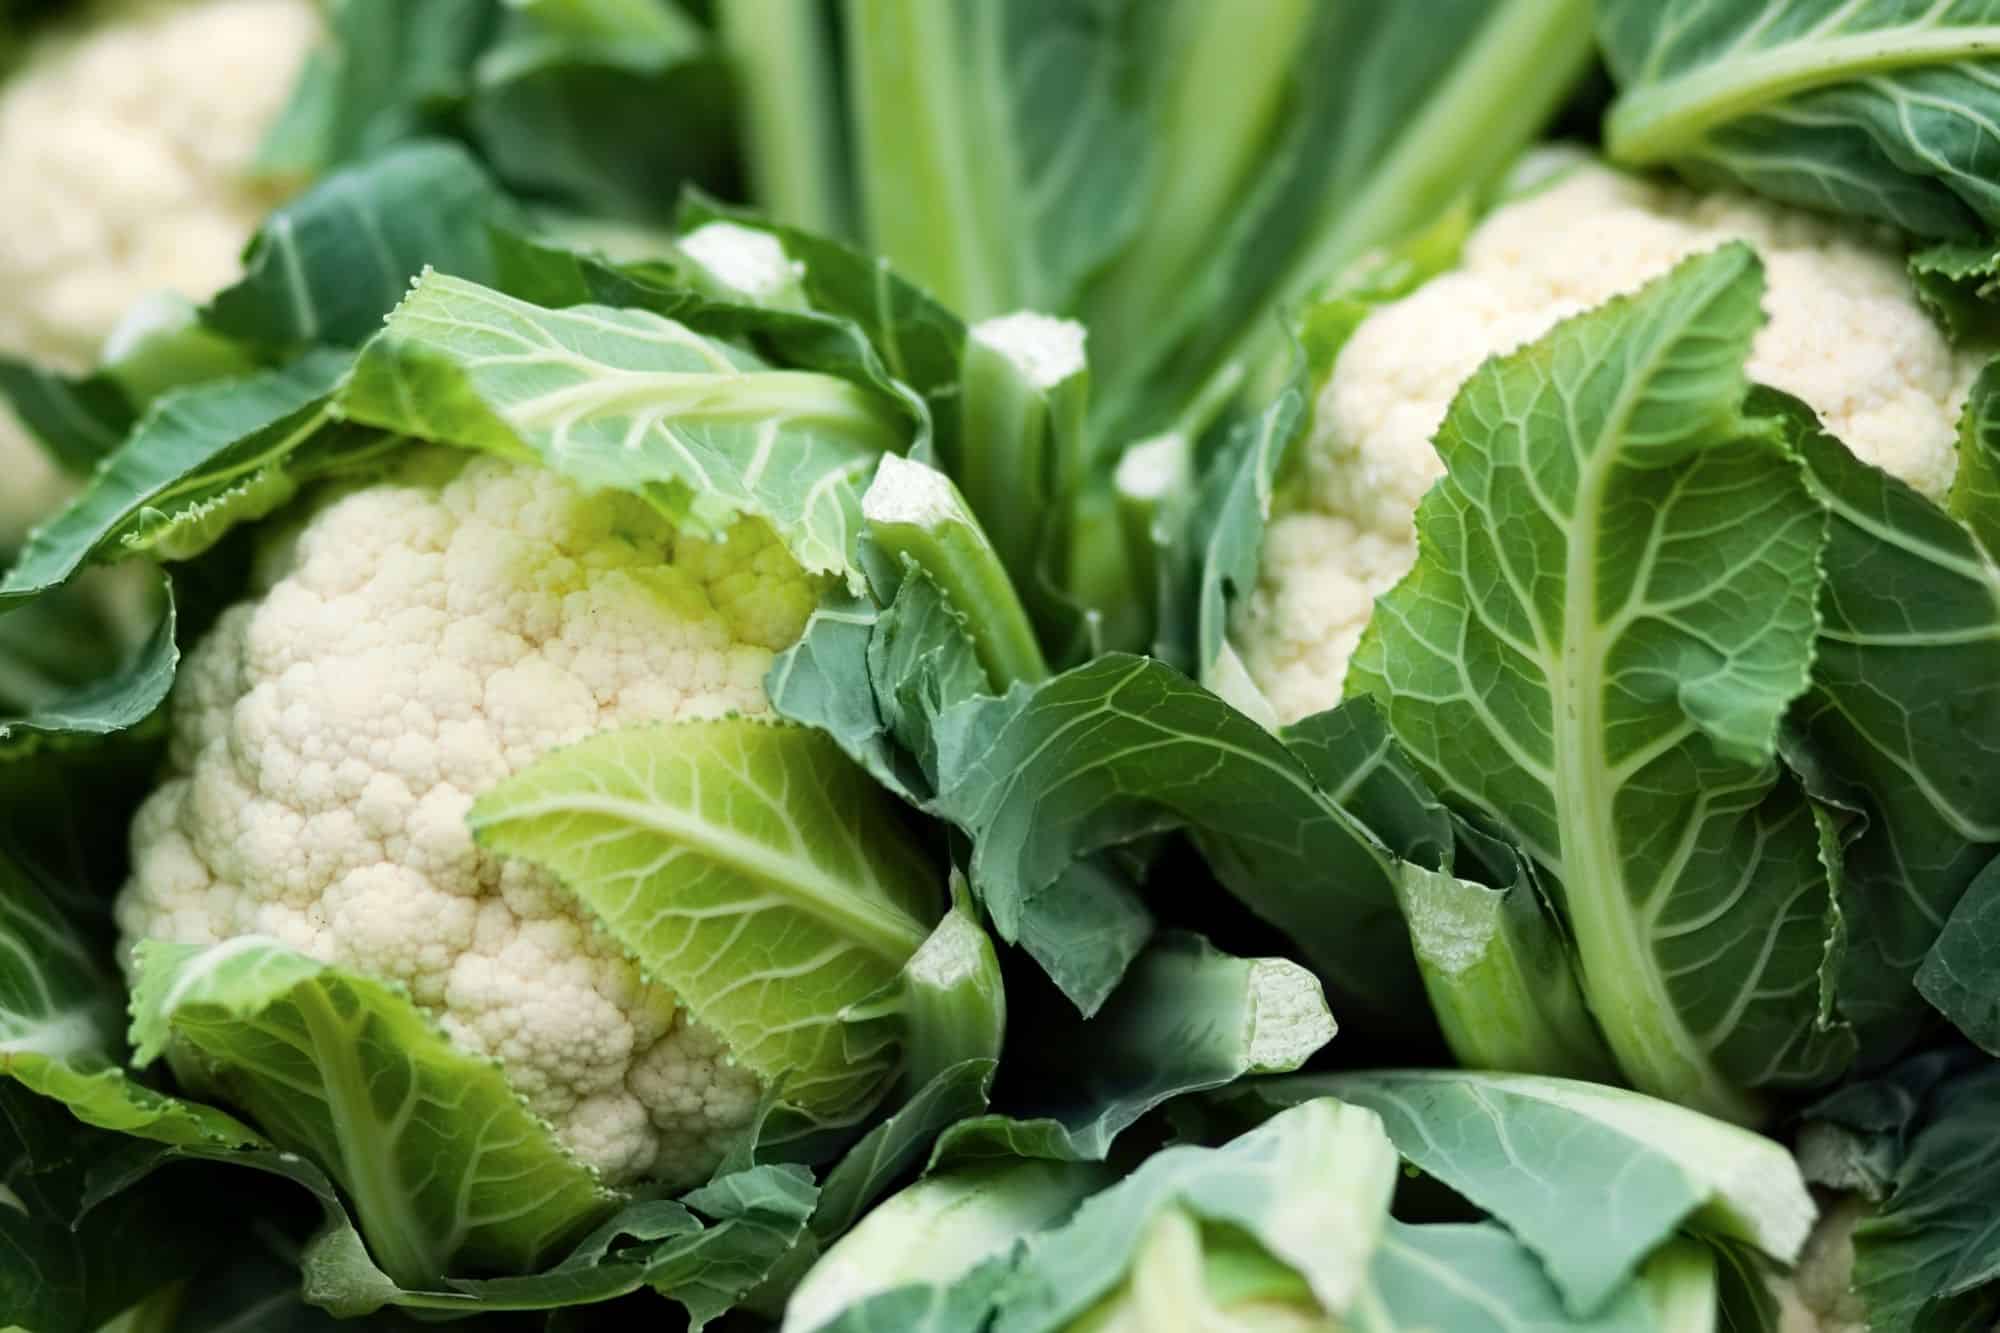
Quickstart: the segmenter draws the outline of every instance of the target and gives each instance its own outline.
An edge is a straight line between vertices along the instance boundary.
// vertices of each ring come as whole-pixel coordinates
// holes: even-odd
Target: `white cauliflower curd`
[[[0,85],[0,325],[0,352],[70,373],[87,369],[127,308],[145,294],[165,290],[202,300],[236,275],[241,247],[282,191],[251,174],[254,159],[321,30],[318,7],[307,0],[101,0],[32,45],[19,71]],[[4,404],[0,406],[0,545],[11,539],[60,499],[64,482]]]
[[[1748,374],[1805,401],[1853,452],[1935,498],[1946,492],[1954,472],[1955,421],[1980,359],[1954,350],[1917,302],[1898,253],[1831,221],[1729,194],[1704,195],[1587,164],[1492,214],[1469,237],[1460,266],[1367,317],[1344,348],[1318,398],[1300,482],[1270,524],[1258,584],[1236,613],[1231,637],[1283,723],[1337,704],[1348,666],[1377,598],[1402,578],[1416,558],[1413,510],[1443,469],[1430,442],[1458,388],[1486,358],[1516,350],[1567,318],[1639,288],[1684,258],[1735,239],[1750,242],[1765,264],[1767,323],[1754,342]]]
[[[133,820],[133,871],[116,904],[117,923],[127,944],[148,936],[201,946],[248,934],[270,935],[302,953],[403,984],[464,1049],[499,1059],[511,1082],[572,1150],[616,1184],[644,1176],[683,1184],[703,1177],[754,1115],[759,1081],[602,936],[542,871],[477,850],[465,820],[475,796],[552,748],[622,724],[769,712],[762,681],[775,653],[799,636],[819,590],[764,524],[740,520],[720,543],[689,538],[633,498],[582,492],[542,470],[479,457],[445,480],[410,475],[333,498],[268,555],[260,596],[230,609],[188,655],[171,704],[170,774]]]

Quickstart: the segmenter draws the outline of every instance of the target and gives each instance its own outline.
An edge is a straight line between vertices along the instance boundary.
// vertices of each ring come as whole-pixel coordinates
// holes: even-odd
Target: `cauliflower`
[[[1347,668],[1377,598],[1400,580],[1416,559],[1413,510],[1443,469],[1429,442],[1458,388],[1482,361],[1532,342],[1561,320],[1640,287],[1691,254],[1737,239],[1752,243],[1766,265],[1768,322],[1756,339],[1748,366],[1752,378],[1798,396],[1858,455],[1936,499],[1949,488],[1955,464],[1955,420],[1981,362],[1971,353],[1954,351],[1917,302],[1898,253],[1827,220],[1728,194],[1703,195],[1586,164],[1490,216],[1468,239],[1461,266],[1369,316],[1345,345],[1318,399],[1299,483],[1271,521],[1258,584],[1235,613],[1232,638],[1283,723],[1337,704]]]
[[[60,27],[31,47],[20,72],[0,86],[0,193],[7,225],[0,232],[0,352],[71,373],[88,369],[126,308],[143,295],[166,288],[202,300],[237,273],[240,251],[259,220],[281,196],[279,185],[251,177],[255,156],[322,28],[313,0],[101,0],[87,7],[81,23]],[[0,544],[6,544],[62,497],[64,482],[4,403],[0,405],[0,466],[9,478],[0,492]]]
[[[1847,1196],[1822,1213],[1792,1274],[1770,1281],[1779,1306],[1778,1333],[1864,1333],[1867,1323],[1866,1309],[1851,1283],[1855,1254],[1853,1232],[1857,1223],[1868,1214],[1866,1201],[1859,1196]]]
[[[633,497],[585,493],[543,470],[481,457],[441,480],[428,463],[327,501],[266,553],[256,598],[229,609],[189,654],[172,698],[169,775],[133,819],[131,873],[115,907],[126,947],[146,936],[201,946],[254,933],[272,937],[305,954],[403,984],[463,1049],[499,1059],[511,1083],[572,1151],[615,1184],[645,1177],[686,1184],[708,1173],[757,1110],[760,1083],[659,984],[647,981],[544,872],[476,849],[465,820],[474,797],[547,751],[616,725],[770,712],[762,681],[775,653],[798,637],[820,591],[763,523],[740,520],[719,543],[686,536]]]

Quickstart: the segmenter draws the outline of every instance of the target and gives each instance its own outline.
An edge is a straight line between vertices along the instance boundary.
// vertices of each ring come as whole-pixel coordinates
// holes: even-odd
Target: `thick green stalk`
[[[1241,0],[1226,5],[1209,0],[1176,0],[1160,50],[1180,62],[1182,68],[1161,79],[1162,96],[1155,110],[1153,149],[1160,163],[1155,192],[1131,242],[1094,289],[1088,303],[1089,324],[1113,354],[1184,296],[1186,279],[1238,207],[1282,111],[1301,44],[1311,25],[1314,7],[1310,0]]]
[[[1075,502],[1088,474],[1087,414],[1089,389],[1082,325],[1026,312],[984,321],[972,329],[962,356],[960,457],[947,461],[1017,586],[1035,600],[1041,584],[1049,535],[1063,528],[1057,506]],[[1067,553],[1054,566],[1066,574]]]
[[[736,80],[753,198],[778,222],[822,234],[848,238],[852,233],[839,108],[831,66],[834,48],[819,5],[809,0],[716,0],[716,19]]]
[[[960,6],[941,0],[850,0],[846,7],[850,101],[858,158],[862,218],[868,249],[893,258],[899,271],[921,283],[949,307],[970,319],[1000,312],[1011,304],[1006,247],[988,230],[1002,225],[1000,210],[982,200],[981,175],[992,170],[970,108],[956,22]]]
[[[1468,1068],[1552,1075],[1612,1083],[1621,1080],[1588,1011],[1563,947],[1525,884],[1505,892],[1405,863],[1398,876],[1397,897],[1409,927],[1425,989],[1440,1026],[1457,1061]]]
[[[958,490],[942,472],[892,454],[885,455],[863,500],[863,512],[872,540],[891,557],[905,557],[927,571],[965,621],[979,661],[996,691],[1018,682],[1035,683],[1050,675],[1031,621],[996,550]]]

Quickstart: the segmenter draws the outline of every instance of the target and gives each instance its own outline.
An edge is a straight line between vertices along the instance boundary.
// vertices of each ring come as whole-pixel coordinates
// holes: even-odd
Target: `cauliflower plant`
[[[498,1058],[511,1082],[571,1150],[615,1185],[645,1176],[681,1184],[702,1178],[757,1110],[759,1081],[600,934],[545,872],[476,849],[466,823],[474,797],[551,749],[617,725],[770,712],[762,681],[775,653],[797,638],[820,591],[763,523],[740,520],[719,543],[685,535],[633,497],[586,493],[539,469],[481,457],[440,479],[435,458],[324,503],[267,553],[257,596],[227,611],[188,655],[171,703],[170,775],[134,817],[131,876],[116,905],[126,944],[148,936],[199,946],[259,933],[315,958],[402,983],[464,1049]]]
[[[259,220],[282,195],[282,184],[253,177],[253,160],[322,28],[313,0],[97,0],[77,22],[56,29],[29,48],[21,70],[0,86],[0,194],[7,223],[0,237],[0,352],[71,373],[88,369],[128,306],[144,295],[166,289],[202,300],[236,274],[242,248]],[[66,487],[12,413],[0,404],[0,544],[5,544],[57,501]]]
[[[1337,704],[1348,665],[1378,597],[1402,578],[1416,558],[1413,511],[1443,468],[1429,442],[1460,385],[1486,359],[1534,341],[1559,321],[1636,289],[1690,255],[1734,239],[1750,242],[1767,268],[1766,323],[1747,364],[1751,378],[1796,395],[1855,453],[1936,499],[1948,489],[1955,466],[1955,420],[1981,360],[1952,348],[1915,299],[1899,253],[1831,221],[1729,194],[1700,194],[1586,164],[1491,215],[1468,239],[1460,266],[1367,317],[1346,344],[1318,398],[1299,483],[1270,524],[1258,585],[1237,611],[1232,638],[1283,723]]]

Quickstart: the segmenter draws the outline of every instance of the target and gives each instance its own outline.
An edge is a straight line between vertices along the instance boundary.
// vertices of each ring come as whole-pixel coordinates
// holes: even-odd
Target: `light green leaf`
[[[461,1053],[403,993],[379,982],[313,961],[270,940],[250,935],[204,949],[149,940],[138,946],[131,1032],[141,1066],[168,1052],[183,1082],[218,1094],[244,1109],[276,1142],[323,1165],[343,1186],[377,1263],[400,1286],[419,1289],[439,1281],[454,1267],[530,1270],[611,1210],[614,1200],[526,1107],[495,1064]]]
[[[1302,1076],[1255,1085],[1247,1095],[1285,1106],[1329,1096],[1377,1111],[1403,1157],[1501,1221],[1539,1258],[1572,1314],[1585,1315],[1604,1309],[1653,1251],[1682,1228],[1746,1242],[1786,1264],[1796,1258],[1814,1219],[1814,1203],[1784,1147],[1751,1131],[1631,1091],[1573,1080],[1522,1075],[1410,1070]]]
[[[160,1142],[238,1147],[258,1143],[257,1135],[219,1111],[158,1093],[135,1082],[123,1068],[124,985],[108,971],[83,933],[59,909],[41,875],[6,850],[0,850],[0,1072],[36,1093],[60,1102],[83,1123]]]
[[[885,797],[822,736],[794,726],[730,719],[610,732],[555,752],[484,794],[469,817],[481,845],[550,869],[650,974],[681,997],[698,1020],[720,1034],[740,1061],[816,1122],[850,1124],[879,1099],[896,1072],[896,1051],[883,1049],[858,1062],[847,1052],[845,1012],[890,985],[924,940],[942,901],[942,878],[917,850]]]
[[[1010,1161],[931,1175],[893,1195],[827,1251],[794,1292],[786,1308],[782,1333],[953,1332],[981,1326],[1005,1273],[1005,1259],[1021,1237],[1061,1222],[1088,1194],[1109,1182],[1110,1173],[1102,1167],[1072,1163]],[[945,1311],[959,1322],[940,1322]]]
[[[1448,799],[1489,819],[1546,870],[1576,947],[1585,996],[1624,1075],[1644,1090],[1736,1119],[1760,1114],[1746,1086],[1830,1078],[1849,1054],[1840,1034],[1821,1031],[1819,981],[1829,889],[1811,809],[1774,765],[1777,724],[1808,682],[1825,517],[1772,428],[1744,417],[1744,356],[1760,322],[1761,271],[1747,247],[1729,246],[1686,261],[1636,294],[1565,322],[1536,344],[1482,366],[1461,390],[1435,440],[1448,474],[1418,509],[1419,559],[1411,574],[1380,602],[1351,667],[1348,688],[1376,696],[1398,738]]]
[[[1320,1311],[1339,1318],[1362,1291],[1385,1226],[1396,1174],[1396,1156],[1374,1112],[1324,1099],[1295,1106],[1219,1149],[1177,1145],[1152,1156],[1121,1182],[1088,1201],[1066,1224],[1031,1237],[1004,1294],[995,1333],[1055,1333],[1117,1287],[1138,1277],[1131,1271],[1157,1221],[1175,1211],[1216,1226],[1240,1229],[1271,1259],[1295,1273]]]
[[[859,579],[850,548],[859,526],[858,484],[881,453],[906,449],[913,431],[895,402],[861,385],[825,373],[772,369],[754,355],[648,312],[591,306],[545,309],[433,272],[421,279],[364,352],[337,399],[338,410],[350,419],[403,433],[539,462],[586,488],[613,488],[644,495],[677,520],[712,535],[743,514],[767,519],[805,569]]]
[[[1621,94],[1606,119],[1605,142],[1614,160],[1637,166],[1672,164],[1702,181],[1726,182],[1801,206],[1888,221],[1921,235],[1967,237],[2000,223],[2000,190],[1990,164],[2000,147],[1992,50],[2000,38],[2000,4],[1985,0],[1599,0],[1598,33]]]
[[[1560,1295],[1531,1252],[1500,1227],[1490,1223],[1410,1225],[1391,1220],[1382,1239],[1354,1327],[1358,1333],[1422,1333],[1443,1329],[1462,1333],[1661,1333],[1645,1291],[1633,1283],[1619,1289],[1602,1309],[1580,1317],[1565,1311]]]
[[[1160,935],[1135,962],[1103,1008],[1085,1021],[1069,1015],[1035,1022],[1036,1041],[1008,1054],[1016,1088],[1006,1114],[966,1120],[941,1135],[932,1164],[1010,1156],[1058,1160],[1104,1161],[1118,1135],[1174,1097],[1224,1086],[1244,1076],[1295,1071],[1334,1036],[1335,1025],[1316,979],[1297,964],[1278,958],[1238,958],[1218,951],[1200,936],[1176,932]]]

